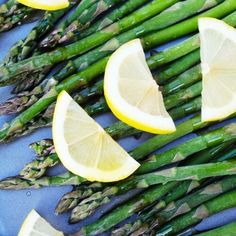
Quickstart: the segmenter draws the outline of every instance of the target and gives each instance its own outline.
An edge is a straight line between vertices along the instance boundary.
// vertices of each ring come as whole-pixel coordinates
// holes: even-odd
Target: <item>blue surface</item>
[[[16,236],[23,221],[29,212],[33,209],[35,209],[55,227],[60,230],[66,233],[72,233],[77,231],[79,225],[70,226],[67,224],[68,214],[60,216],[55,216],[54,210],[57,203],[63,194],[71,190],[71,187],[58,187],[56,188],[44,188],[39,190],[7,191],[0,191],[0,236]],[[25,137],[6,145],[0,145],[0,179],[10,176],[17,175],[24,165],[34,159],[34,155],[28,146],[32,142],[37,141],[43,138],[51,138],[51,129],[47,129],[42,129],[29,136]],[[20,39],[25,37],[35,23],[31,23],[17,28],[8,33],[0,34],[0,61],[2,60],[12,45]],[[218,215],[203,222],[198,227],[198,229],[206,229],[220,223],[225,223],[236,219],[236,209],[226,211],[222,214]],[[126,150],[131,150],[141,142],[149,137],[145,134],[139,141],[132,138],[127,138],[120,141],[120,144],[126,148]],[[116,120],[113,116],[109,115],[97,117],[97,119],[103,126],[107,126]],[[10,88],[0,88],[0,103],[10,97]],[[65,168],[61,167],[58,167],[51,170],[50,174],[63,173]],[[171,146],[180,143],[178,142],[183,142],[194,135],[189,135],[175,142],[173,142]],[[4,122],[12,118],[13,117],[0,117],[0,128],[4,123]],[[170,146],[168,146],[158,151],[162,151]],[[0,0],[0,4],[4,1]]]

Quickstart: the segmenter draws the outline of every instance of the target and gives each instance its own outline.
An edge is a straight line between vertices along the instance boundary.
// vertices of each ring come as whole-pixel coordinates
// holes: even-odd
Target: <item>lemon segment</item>
[[[202,81],[203,85],[202,96],[202,121],[213,121],[220,120],[227,117],[236,111],[236,35],[236,30],[222,21],[212,18],[201,18],[198,23],[199,27],[201,46],[200,52],[201,54],[201,64],[203,80]]]
[[[110,58],[106,67],[104,83],[104,92],[107,103],[114,115],[123,122],[137,129],[156,134],[167,134],[175,131],[175,126],[173,121],[167,112],[165,108],[162,95],[156,82],[155,82],[146,62],[145,57],[141,43],[139,39],[135,39],[121,46]]]
[[[29,214],[24,221],[18,234],[18,236],[62,236],[65,235],[61,232],[55,229],[43,218],[34,210],[32,210]]]
[[[81,108],[65,91],[60,93],[58,98],[54,114],[53,123],[53,138],[56,151],[61,161],[66,168],[73,173],[91,181],[110,182],[121,180],[129,176],[139,167],[139,163],[134,160],[127,152],[106,133],[104,129]]]
[[[67,0],[16,0],[20,3],[26,6],[37,9],[44,10],[48,10],[50,11],[63,9],[68,7],[69,5],[69,1]]]

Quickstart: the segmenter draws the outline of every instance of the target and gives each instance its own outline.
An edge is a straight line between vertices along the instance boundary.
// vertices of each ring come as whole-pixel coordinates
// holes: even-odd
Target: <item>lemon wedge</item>
[[[56,10],[67,8],[69,5],[69,1],[67,0],[16,0],[20,3],[26,6],[37,9],[43,10],[47,10],[51,11]]]
[[[173,121],[167,112],[165,108],[162,95],[156,82],[153,78],[146,62],[145,57],[141,43],[139,39],[135,39],[121,46],[110,58],[106,67],[104,83],[104,91],[106,100],[111,110],[116,117],[125,123],[137,129],[156,134],[167,134],[175,131],[175,126]]]
[[[34,210],[32,210],[29,214],[24,221],[22,225],[19,233],[18,236],[61,236],[65,235],[61,232],[55,229],[43,218]]]
[[[202,121],[213,121],[222,119],[227,117],[236,111],[236,30],[222,21],[212,18],[201,18],[199,21],[199,26],[201,45],[201,65],[203,78],[202,103]]]
[[[81,108],[65,91],[60,93],[58,98],[54,114],[53,123],[53,138],[56,151],[61,161],[66,168],[73,173],[91,181],[110,182],[121,180],[129,176],[139,167],[139,163],[134,160],[127,152],[106,133],[104,129]]]

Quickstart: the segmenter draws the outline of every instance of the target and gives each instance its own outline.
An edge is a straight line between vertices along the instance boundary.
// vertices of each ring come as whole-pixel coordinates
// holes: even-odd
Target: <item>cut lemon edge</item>
[[[18,234],[18,236],[62,236],[65,235],[61,232],[55,229],[43,218],[34,210],[32,210],[28,215],[24,221]]]
[[[63,9],[68,7],[69,5],[69,1],[67,0],[16,0],[20,3],[26,6],[37,9],[43,10],[47,10],[51,11]]]
[[[202,96],[202,106],[201,115],[202,121],[207,122],[221,120],[236,112],[236,68],[236,64],[234,58],[236,57],[236,29],[224,22],[224,21],[213,18],[204,17],[199,19],[198,23],[199,27],[201,43],[201,62],[203,78],[202,81],[203,85]],[[235,45],[233,48],[232,45]],[[230,44],[230,51],[229,47]]]
[[[123,45],[114,52],[110,58],[105,69],[104,88],[104,92],[107,103],[113,114],[119,119],[125,123],[137,129],[151,133],[158,134],[166,134],[174,132],[176,129],[173,121],[167,112],[164,105],[163,98],[158,86],[154,80],[150,71],[146,63],[145,56],[141,43],[139,39],[135,39]],[[138,99],[142,96],[147,97],[142,101],[144,109],[143,110],[133,104],[129,103],[124,97],[124,96],[128,97],[135,102],[135,98],[138,104]],[[134,99],[129,95],[131,87],[134,87]],[[156,114],[152,114],[151,107],[154,107]],[[122,90],[123,96],[121,93],[121,85],[127,92]],[[144,92],[143,84],[148,86]],[[150,106],[149,112],[143,111]],[[137,96],[135,91],[139,92],[141,96]],[[150,95],[153,95],[154,97],[147,95],[148,91],[150,91]],[[129,83],[134,83],[129,87]],[[149,101],[153,99],[153,103]],[[147,106],[144,105],[146,101]],[[159,108],[159,114],[157,111]]]
[[[55,109],[53,121],[53,138],[56,151],[61,161],[66,168],[73,173],[82,177],[90,181],[109,182],[119,181],[128,177],[140,166],[138,162],[133,159],[127,152],[106,133],[104,129],[83,110],[65,91],[62,91],[58,97]]]

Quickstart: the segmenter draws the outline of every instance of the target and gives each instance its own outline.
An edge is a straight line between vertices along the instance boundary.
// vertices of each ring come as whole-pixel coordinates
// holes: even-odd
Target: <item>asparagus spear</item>
[[[86,181],[86,180],[81,177],[74,175],[70,172],[66,172],[65,174],[54,176],[46,176],[39,179],[31,180],[24,179],[20,177],[10,177],[5,179],[0,182],[0,189],[12,189],[16,190],[32,188],[38,188],[50,186],[56,186],[69,185],[67,186],[74,185],[79,185],[87,182]]]
[[[61,213],[69,211],[69,210],[74,208],[80,201],[90,196],[96,191],[97,191],[103,187],[104,186],[100,183],[93,183],[88,186],[78,186],[80,187],[70,192],[63,195],[56,207],[56,211],[55,209],[56,214],[61,214]]]
[[[163,196],[169,191],[177,186],[172,182],[165,185],[157,186],[152,189],[145,192],[137,198],[117,208],[113,211],[107,215],[93,223],[89,225],[83,227],[76,235],[96,235],[100,233],[104,232],[110,229],[118,223],[132,215],[134,213],[148,205],[152,204],[156,200]],[[206,213],[204,210],[207,208],[209,215],[221,210],[234,206],[236,203],[235,195],[236,197],[236,191],[232,191],[234,192],[227,193],[212,200],[192,211],[184,216],[180,217],[175,220],[176,224],[170,224],[166,232],[170,232],[174,233],[178,232],[187,226],[187,219],[188,223],[192,220],[191,224],[197,223],[202,219],[208,216],[208,214],[199,214],[202,213]],[[168,234],[160,234],[165,232],[163,230],[158,235],[170,235]],[[163,195],[163,190],[167,188],[169,188]],[[204,164],[201,166],[208,166],[213,164]],[[217,165],[223,165],[227,163],[220,163]],[[188,214],[188,218],[184,217]],[[155,192],[157,190],[158,194]]]
[[[148,5],[140,9],[140,11],[135,12],[135,18],[131,16],[125,18],[118,22],[114,29],[114,25],[109,26],[109,28],[104,30],[63,48],[28,59],[16,64],[0,68],[1,84],[14,83],[15,77],[19,77],[28,73],[32,73],[32,71],[38,71],[45,67],[50,66],[64,60],[69,59],[74,56],[85,52],[106,41],[121,32],[123,28],[122,25],[127,26],[135,22],[135,19],[139,20],[149,16],[154,15],[163,10],[170,5],[173,5],[174,0],[170,0],[161,2],[159,0],[155,9],[155,4]],[[90,58],[90,60],[96,61],[100,58],[110,54],[112,48],[113,52],[116,49],[122,44],[132,39],[165,27],[179,21],[184,18],[195,13],[200,9],[204,9],[206,0],[197,1],[195,0],[190,0],[186,2],[180,2],[181,8],[174,8],[176,14],[173,14],[173,8],[162,13],[146,21],[140,25],[112,39],[102,46],[94,51],[99,53],[99,58]],[[231,12],[236,8],[236,3],[232,0],[225,0],[227,1],[201,15],[219,16],[223,16]],[[197,17],[195,17],[196,26],[197,28]],[[145,10],[145,14],[140,14]],[[86,59],[82,63],[86,64]],[[146,10],[149,6],[150,11]],[[141,18],[137,16],[142,16]],[[94,53],[93,51],[89,53]]]
[[[80,15],[77,19],[70,24],[65,30],[58,38],[57,36],[57,41],[59,44],[63,43],[67,43],[72,41],[76,41],[72,38],[74,38],[74,34],[79,33],[83,30],[89,27],[91,23],[94,20],[100,15],[104,12],[105,12],[110,8],[122,2],[123,1],[115,0],[100,0],[94,4]]]
[[[169,83],[162,87],[162,91],[163,95],[168,94],[174,93],[180,90],[181,89],[186,88],[191,85],[201,80],[202,78],[201,67],[200,65],[196,65],[183,73],[180,75],[173,81]]]
[[[228,176],[219,181],[217,181],[189,195],[175,202],[171,202],[167,207],[158,214],[155,216],[155,220],[151,223],[154,224],[150,227],[155,229],[159,227],[160,227],[167,222],[177,217],[185,214],[201,204],[214,198],[220,195],[221,194],[226,192],[235,188],[236,184],[236,180],[235,176]]]
[[[166,195],[162,200],[158,201],[156,205],[147,212],[145,210],[140,212],[140,217],[133,222],[124,225],[112,231],[112,235],[129,235],[133,233],[132,235],[138,236],[139,235],[150,234],[150,222],[156,219],[156,215],[169,204],[174,201],[187,194],[200,186],[198,185],[203,183],[201,181],[194,184],[190,181],[190,182],[185,181],[179,185],[178,183],[178,188],[175,188]],[[227,142],[216,147],[205,150],[198,153],[191,160],[188,164],[193,165],[191,164],[195,164],[196,160],[201,160],[196,163],[200,164],[205,163],[217,156],[228,148],[229,144]],[[193,185],[188,185],[191,183]]]
[[[146,161],[144,161],[140,167],[136,172],[136,175],[142,173],[147,173],[152,171],[164,165],[183,160],[193,154],[206,149],[217,145],[223,142],[226,142],[230,140],[235,139],[235,134],[231,132],[234,128],[230,125],[220,129],[216,130],[209,133],[205,135],[194,138],[180,145],[162,153],[152,156]],[[100,206],[105,198],[110,200],[113,195],[118,195],[128,191],[138,186],[135,179],[137,178],[139,182],[143,177],[143,181],[140,183],[144,188],[150,186],[149,182],[146,182],[148,174],[138,177],[134,177],[129,180],[122,182],[114,187],[109,187],[100,193],[100,197],[97,197],[94,202],[92,195],[91,198],[93,200],[87,199],[84,204],[83,200],[72,212],[71,218],[74,223],[82,219],[81,217],[87,216],[94,212],[98,206]],[[171,176],[172,170],[174,175],[175,168],[163,171],[163,176],[167,177]],[[187,168],[192,171],[192,176],[194,176],[194,172],[191,168]],[[114,188],[117,190],[115,191],[110,191],[110,189]],[[151,178],[156,174],[150,173]],[[228,136],[228,132],[230,132],[228,139],[226,136]],[[225,137],[226,139],[222,140],[222,137]],[[225,129],[226,133],[227,134],[223,134]],[[181,169],[179,173],[183,170],[185,169]],[[98,195],[98,193],[95,194]]]
[[[155,4],[151,5],[148,5],[142,8],[136,12],[137,15],[132,14],[122,19],[120,20],[122,21],[117,22],[117,25],[110,25],[112,26],[106,28],[99,32],[97,32],[81,40],[80,41],[79,45],[83,46],[83,44],[90,44],[86,51],[104,42],[111,38],[115,35],[122,32],[133,24],[141,22],[151,17],[160,12],[166,8],[174,4],[178,0],[168,0],[166,4],[165,5],[164,1],[159,1],[159,4],[163,6],[157,7],[159,6]],[[50,41],[56,42],[55,41],[55,40],[49,37],[49,41],[48,39],[46,39],[42,42],[42,46],[49,46]],[[61,38],[60,34],[64,31],[59,31],[59,35],[56,31],[56,35],[59,39]],[[85,51],[82,47],[81,49],[84,50],[73,55],[75,55]],[[92,41],[95,45],[93,47],[91,44]],[[142,13],[146,12],[146,15]]]
[[[212,230],[209,230],[209,231],[198,234],[196,235],[199,236],[220,236],[225,235],[230,236],[234,236],[236,231],[236,222],[233,222],[228,224]]]
[[[184,72],[189,69],[200,61],[200,53],[199,49],[194,50],[196,51],[191,52],[185,56],[175,61],[175,62],[168,66],[158,73],[155,74],[155,80],[156,80],[158,84],[162,85],[168,83],[170,79]]]
[[[43,17],[39,22],[31,31],[25,39],[21,40],[11,48],[8,54],[5,59],[4,63],[7,64],[11,63],[15,63],[22,60],[27,58],[29,55],[35,48],[37,44],[37,41],[52,29],[57,21],[70,9],[74,6],[75,2],[76,1],[70,1],[70,6],[67,8],[62,10],[46,12],[45,13]]]
[[[210,200],[203,204],[192,210],[188,213],[180,217],[176,218],[172,220],[162,228],[156,232],[156,235],[160,235],[164,236],[169,235],[175,235],[179,232],[190,226],[199,222],[203,219],[211,215],[232,207],[235,207],[236,203],[236,191],[234,190],[221,195],[215,198]],[[189,229],[189,233],[191,232]]]
[[[92,0],[90,1],[82,0],[78,5],[75,10],[72,14],[68,16],[68,18],[61,23],[58,27],[57,29],[56,29],[47,37],[41,42],[39,46],[42,47],[51,47],[55,44],[57,43],[57,37],[61,35],[68,26],[85,12],[90,7],[94,4],[95,4],[100,0]]]
[[[235,139],[235,128],[236,128],[235,124],[231,124],[231,125],[223,127],[213,131],[197,137],[190,140],[161,154],[157,154],[152,156],[141,165],[137,172],[138,173],[146,173],[168,164],[177,162],[185,159],[192,154],[205,149],[212,146],[215,146],[223,142],[226,142]]]
[[[99,31],[121,19],[127,15],[131,13],[138,8],[147,2],[149,2],[146,0],[130,0],[126,1],[121,5],[117,7],[109,13],[100,19],[96,20],[89,28],[79,33],[81,34],[77,35],[76,34],[76,38],[81,39],[86,37],[98,31]]]

